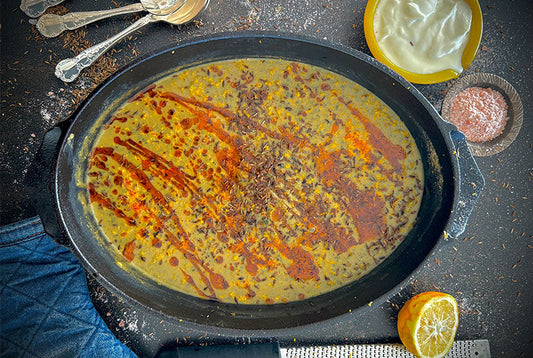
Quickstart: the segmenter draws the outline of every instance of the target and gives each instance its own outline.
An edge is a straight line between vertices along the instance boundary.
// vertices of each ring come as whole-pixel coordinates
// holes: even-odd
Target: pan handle
[[[277,358],[281,357],[279,342],[271,342],[269,343],[256,343],[224,345],[190,346],[180,347],[169,350],[165,350],[157,354],[156,358],[232,358],[245,358],[252,357],[273,358]]]
[[[58,151],[70,125],[70,121],[65,121],[58,124],[44,134],[43,140],[39,149],[25,177],[25,186],[31,199],[31,203],[41,220],[44,227],[45,232],[60,244],[64,244],[66,241],[60,226],[56,212],[55,199],[53,188],[53,181],[55,170],[55,165]]]
[[[464,134],[457,130],[453,129],[449,134],[455,150],[454,153],[458,161],[458,170],[459,176],[458,180],[459,186],[459,195],[451,215],[448,235],[456,239],[465,231],[468,219],[471,214],[484,186],[485,182],[475,160],[470,151]]]

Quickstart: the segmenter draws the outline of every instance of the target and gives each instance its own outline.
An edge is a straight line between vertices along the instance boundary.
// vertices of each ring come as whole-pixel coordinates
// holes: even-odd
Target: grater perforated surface
[[[306,347],[280,348],[280,357],[285,358],[383,358],[415,358],[402,344],[362,344],[360,345],[319,346]],[[490,350],[488,340],[470,340],[468,341],[455,341],[451,349],[446,358],[490,358]]]

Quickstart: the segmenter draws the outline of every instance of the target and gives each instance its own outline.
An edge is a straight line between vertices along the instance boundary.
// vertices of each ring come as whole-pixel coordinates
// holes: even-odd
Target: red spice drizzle
[[[351,247],[381,237],[385,218],[383,198],[377,195],[374,189],[361,190],[343,174],[343,169],[339,164],[341,156],[350,156],[346,151],[326,151],[327,142],[320,145],[312,144],[304,135],[292,133],[288,127],[279,127],[276,132],[251,119],[210,103],[186,97],[171,92],[157,93],[153,84],[137,94],[131,101],[141,100],[146,94],[152,97],[158,96],[165,100],[150,102],[156,112],[161,114],[167,100],[177,103],[193,115],[181,121],[182,130],[203,130],[214,135],[227,146],[218,150],[216,157],[219,165],[225,171],[230,182],[236,182],[240,171],[252,170],[243,158],[250,155],[245,147],[242,139],[227,132],[217,113],[229,123],[234,121],[253,128],[269,137],[297,148],[310,150],[316,159],[316,172],[323,183],[340,194],[342,207],[350,216],[355,224],[360,238],[360,243],[345,228],[333,227],[329,221],[321,219],[314,202],[305,197],[295,204],[295,213],[299,220],[317,231],[305,235],[298,240],[304,245],[289,245],[276,225],[272,229],[275,234],[265,246],[275,249],[292,262],[285,271],[296,280],[319,280],[319,270],[311,254],[304,249],[322,240],[340,253],[345,252]],[[233,241],[227,246],[231,251],[237,253],[246,261],[245,268],[252,276],[257,274],[259,267],[267,267],[272,264],[266,250],[252,252],[247,242],[236,240],[239,228],[244,225],[244,217],[237,215],[233,217],[223,215],[215,204],[221,198],[232,197],[220,183],[220,198],[201,196],[198,188],[193,182],[199,173],[186,173],[166,159],[131,139],[122,139],[116,135],[114,142],[128,151],[144,158],[140,169],[110,148],[96,148],[93,154],[94,165],[105,166],[101,157],[110,157],[130,173],[131,177],[145,189],[167,216],[179,230],[177,237],[167,228],[165,223],[146,204],[137,204],[137,211],[141,212],[163,230],[172,245],[176,246],[197,270],[208,292],[201,290],[193,277],[181,269],[186,281],[203,297],[216,299],[215,289],[225,289],[230,286],[223,276],[209,268],[198,256],[195,248],[163,194],[152,185],[146,172],[160,178],[182,192],[202,200],[211,209],[204,214],[226,225],[226,231],[218,233],[218,239],[226,243],[230,237]],[[407,154],[401,146],[393,144],[385,135],[356,108],[339,96],[338,101],[346,106],[352,115],[362,122],[369,135],[369,144],[354,136],[348,138],[359,148],[369,163],[377,165],[379,157],[372,152],[372,147],[380,152],[399,175],[403,172],[402,163]],[[110,199],[97,192],[93,184],[89,184],[89,194],[92,202],[98,202],[131,225],[135,225],[135,219],[127,217]],[[288,226],[283,214],[275,210],[272,214],[273,222],[285,228]],[[133,260],[135,241],[131,241],[123,251],[124,257],[129,261]],[[329,142],[339,128],[336,119],[331,131]],[[175,257],[170,257],[170,265],[179,266],[179,260]],[[152,240],[153,247],[161,247],[160,240]],[[322,91],[330,91],[329,85],[323,83]],[[256,294],[248,287],[250,297]]]
[[[376,238],[379,234],[384,221],[383,199],[376,196],[373,190],[362,192],[356,189],[354,184],[340,174],[340,170],[335,163],[338,159],[339,153],[335,152],[328,152],[323,149],[311,146],[306,138],[298,137],[290,133],[287,128],[279,128],[279,135],[274,134],[257,123],[253,122],[254,127],[266,134],[300,147],[309,147],[317,153],[317,164],[318,174],[329,184],[336,184],[336,188],[343,192],[348,201],[345,205],[346,210],[350,213],[357,226],[359,234],[363,242]],[[340,102],[346,105],[355,116],[364,123],[366,129],[370,134],[370,142],[375,148],[379,148],[397,172],[402,173],[402,165],[400,161],[406,158],[406,154],[403,148],[390,142],[377,127],[356,109],[339,97]],[[186,98],[166,91],[162,96],[182,104],[186,102],[199,106],[207,110],[213,110],[231,119],[249,122],[226,109],[218,107],[213,104]],[[336,239],[337,243],[350,242],[337,249],[342,253],[357,243],[351,238],[338,235]],[[219,138],[229,143],[234,143],[227,134],[222,134],[218,131]],[[321,235],[325,238],[330,235]]]
[[[165,92],[161,96],[167,99],[175,101],[183,105],[190,103],[202,108],[215,111],[232,120],[244,121],[264,133],[270,136],[299,147],[308,147],[314,150],[318,155],[317,163],[318,173],[329,186],[333,184],[348,198],[348,202],[344,205],[356,224],[362,242],[376,238],[384,222],[383,199],[376,196],[372,189],[367,192],[362,192],[356,189],[354,184],[340,174],[340,170],[335,165],[339,153],[334,152],[330,153],[322,149],[311,146],[306,138],[296,136],[290,133],[288,129],[280,127],[277,134],[254,122],[239,116],[228,110],[209,103],[187,98],[170,92]],[[351,108],[353,114],[363,121],[368,122],[368,128],[373,132],[374,145],[384,145],[386,155],[398,171],[402,171],[400,160],[405,158],[405,152],[401,146],[394,145],[383,135],[381,131],[356,109]],[[338,230],[328,231],[319,231],[318,237],[328,240],[333,232],[338,234],[333,237],[337,252],[344,252],[357,243],[351,236],[339,235]],[[240,162],[240,156],[232,161],[225,151],[216,155],[221,165],[231,176],[236,176],[232,169],[237,167],[234,163]],[[230,135],[221,130],[220,126],[209,126],[205,124],[201,126],[217,134],[219,138],[229,144],[233,145],[237,154],[241,150]],[[208,116],[200,115],[200,121],[204,121]],[[228,167],[228,161],[234,165]],[[200,111],[195,111],[196,115]]]
[[[103,195],[97,192],[95,188],[93,183],[89,183],[88,187],[89,197],[91,202],[97,202],[101,204],[106,208],[112,211],[116,216],[125,220],[128,225],[135,225],[135,219],[128,216],[120,209],[118,209],[114,203],[110,199]]]
[[[131,262],[134,258],[134,251],[136,247],[136,242],[134,239],[126,244],[124,249],[123,251],[123,255],[126,260]]]
[[[156,84],[151,84],[139,92],[132,98],[128,101],[130,102],[133,102],[138,100],[144,97],[146,95],[144,94],[149,94],[151,98],[155,96],[155,92],[154,89],[156,88]]]
[[[178,240],[173,234],[166,230],[167,235],[171,239],[171,243],[183,252],[187,259],[193,263],[200,273],[204,282],[208,287],[211,293],[210,299],[216,297],[213,287],[218,288],[222,288],[228,284],[220,274],[215,273],[193,254],[195,249],[186,232],[176,217],[173,224],[178,226],[182,240]],[[154,198],[154,202],[166,209],[167,213],[171,213],[173,211],[168,207],[168,203],[164,197],[151,183],[147,175],[122,156],[114,152],[113,148],[105,148],[99,147],[95,148],[94,155],[106,155],[112,158],[131,174],[134,179],[143,186],[148,193]],[[115,207],[109,199],[98,193],[94,190],[94,186],[90,183],[89,187],[90,199],[104,204],[104,207],[111,209]],[[137,204],[146,213],[151,213],[152,217],[157,222],[158,226],[164,226],[162,222],[143,204]],[[116,216],[128,219],[125,215],[120,214],[121,211],[114,210]],[[124,143],[119,139],[115,139],[115,142]],[[210,278],[209,280],[203,271],[207,272]]]
[[[345,105],[355,117],[361,121],[365,127],[365,129],[369,134],[369,140],[373,147],[378,149],[389,162],[397,173],[401,174],[403,170],[401,161],[403,161],[406,157],[405,150],[401,146],[393,144],[383,133],[379,128],[365,117],[358,109],[353,107],[350,103],[346,102],[343,97],[338,97],[339,102]]]
[[[329,184],[334,186],[344,194],[343,197],[347,199],[343,204],[344,208],[350,215],[356,224],[357,229],[362,242],[377,238],[381,233],[384,223],[384,200],[376,195],[373,189],[362,191],[357,188],[354,183],[342,175],[340,169],[337,164],[340,153],[338,152],[329,153],[322,149],[317,152],[317,169],[322,178]],[[350,247],[343,247],[344,251]]]

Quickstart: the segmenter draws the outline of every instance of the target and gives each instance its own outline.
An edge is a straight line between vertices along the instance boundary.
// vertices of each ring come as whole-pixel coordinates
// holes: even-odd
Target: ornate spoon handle
[[[62,33],[65,30],[72,30],[99,20],[107,18],[112,16],[136,12],[145,10],[141,3],[137,3],[126,6],[109,10],[81,12],[68,13],[61,16],[54,14],[45,14],[40,17],[36,25],[41,34],[46,37],[55,37]]]
[[[35,18],[42,14],[48,8],[59,4],[65,0],[22,0],[21,3],[20,8],[24,13],[30,17]]]
[[[80,75],[81,70],[89,66],[99,57],[124,37],[137,30],[149,23],[157,20],[154,19],[152,14],[149,14],[141,18],[125,29],[112,37],[94,46],[87,48],[75,57],[62,60],[56,66],[55,74],[57,77],[65,82],[72,82]]]

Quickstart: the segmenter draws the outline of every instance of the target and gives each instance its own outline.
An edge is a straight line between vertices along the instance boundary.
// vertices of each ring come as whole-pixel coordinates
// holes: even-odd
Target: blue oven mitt
[[[32,218],[0,228],[0,357],[135,357],[134,353],[117,339],[107,327],[95,309],[90,299],[84,271],[80,263],[69,250],[53,241],[44,231],[41,223],[38,218]]]

